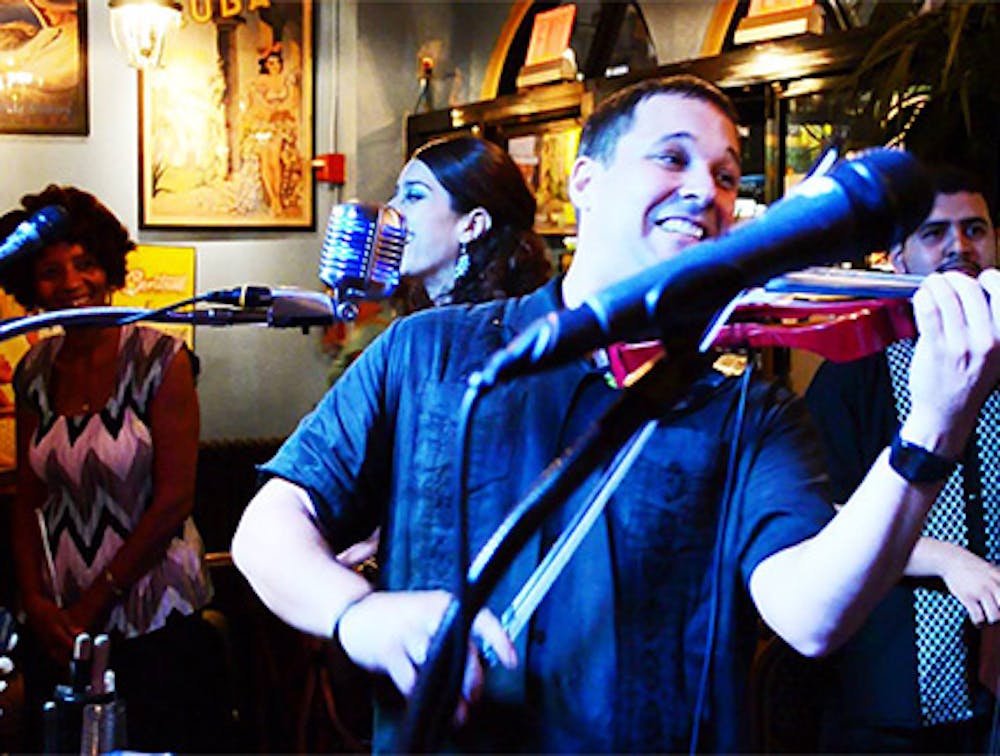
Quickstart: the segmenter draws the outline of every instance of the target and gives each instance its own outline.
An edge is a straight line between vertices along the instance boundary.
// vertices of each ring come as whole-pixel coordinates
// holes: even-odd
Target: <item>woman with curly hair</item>
[[[206,751],[222,744],[226,712],[221,639],[199,614],[213,594],[203,559],[203,545],[192,520],[199,428],[194,359],[181,341],[151,328],[130,325],[118,327],[67,327],[65,333],[40,340],[19,362],[14,380],[17,409],[17,493],[11,517],[12,545],[21,605],[27,620],[25,671],[29,720],[37,726],[41,703],[65,677],[77,635],[108,633],[118,690],[128,706],[128,747],[144,751]],[[112,291],[125,283],[126,254],[136,246],[118,219],[92,195],[76,188],[51,185],[40,193],[23,197],[21,207],[0,218],[0,234],[45,206],[59,205],[67,211],[67,223],[58,238],[0,271],[0,284],[28,309],[56,310],[109,304]],[[38,740],[25,745],[35,751],[42,745]]]

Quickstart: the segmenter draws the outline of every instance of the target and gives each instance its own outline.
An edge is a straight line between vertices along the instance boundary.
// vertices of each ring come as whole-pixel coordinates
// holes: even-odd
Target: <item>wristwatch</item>
[[[917,483],[937,482],[946,479],[955,468],[957,461],[948,459],[932,452],[916,444],[903,440],[897,433],[891,445],[889,462],[892,469],[908,482]]]

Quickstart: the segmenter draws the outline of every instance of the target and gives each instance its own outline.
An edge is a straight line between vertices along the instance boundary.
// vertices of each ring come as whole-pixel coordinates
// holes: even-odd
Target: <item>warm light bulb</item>
[[[181,4],[172,0],[109,0],[112,36],[115,46],[127,57],[129,65],[141,69],[155,67],[160,65],[167,33],[180,25],[181,13]]]

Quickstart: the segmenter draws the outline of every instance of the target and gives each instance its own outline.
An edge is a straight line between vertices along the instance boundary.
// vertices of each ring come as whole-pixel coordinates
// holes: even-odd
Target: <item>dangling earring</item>
[[[458,255],[455,262],[454,271],[454,277],[456,281],[466,275],[469,271],[471,263],[467,248],[467,242],[460,242]]]

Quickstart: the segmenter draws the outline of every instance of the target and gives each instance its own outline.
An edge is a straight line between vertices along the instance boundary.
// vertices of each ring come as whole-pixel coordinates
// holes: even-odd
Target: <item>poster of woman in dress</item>
[[[88,130],[86,63],[86,8],[84,0],[0,0],[0,133],[69,134],[86,134]]]
[[[182,27],[168,38],[162,68],[143,72],[141,79],[141,226],[146,227],[314,227],[312,171],[312,0],[230,0],[220,4],[205,0],[185,0]]]

